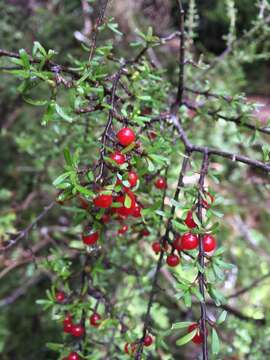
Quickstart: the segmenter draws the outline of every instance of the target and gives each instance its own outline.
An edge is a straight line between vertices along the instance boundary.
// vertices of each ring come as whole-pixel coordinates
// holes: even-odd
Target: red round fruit
[[[126,156],[119,151],[116,151],[110,155],[110,159],[114,161],[116,164],[120,165],[124,164],[126,160]]]
[[[181,237],[179,236],[173,241],[173,245],[172,243],[174,249],[178,251],[184,250],[182,248],[182,244]]]
[[[137,173],[132,171],[128,173],[128,181],[131,187],[135,187],[137,184],[138,179],[138,175],[136,174]]]
[[[68,323],[64,323],[64,327],[63,331],[66,333],[72,333],[73,326],[72,322]]]
[[[167,183],[165,179],[161,177],[159,178],[155,181],[155,187],[158,189],[165,189],[167,187]]]
[[[211,252],[216,249],[217,243],[217,242],[214,236],[210,234],[207,234],[203,236],[203,247],[205,252]]]
[[[191,210],[189,211],[188,212],[185,220],[185,224],[188,226],[186,227],[193,228],[197,227],[197,225],[193,219],[193,214]]]
[[[141,216],[141,206],[137,203],[136,202],[133,208],[132,216],[136,218],[142,217]]]
[[[203,337],[201,333],[200,334],[200,329],[198,324],[196,323],[192,324],[188,327],[188,332],[190,333],[195,329],[197,329],[197,331],[193,338],[192,337],[192,342],[199,345],[200,344],[203,342]],[[208,332],[206,328],[206,335],[208,335]]]
[[[124,349],[125,353],[129,354],[133,354],[135,352],[136,348],[136,344],[132,343],[131,344],[127,343],[126,343],[124,347]]]
[[[109,208],[111,206],[113,199],[111,194],[100,194],[93,200],[96,207],[103,208]]]
[[[90,320],[90,324],[93,326],[98,327],[100,324],[101,316],[97,313],[95,313],[91,315]]]
[[[83,336],[85,331],[83,326],[79,324],[75,324],[72,326],[71,333],[74,337],[79,337]]]
[[[168,256],[166,260],[166,261],[168,265],[168,266],[172,267],[176,267],[180,262],[180,258],[176,255],[172,254]]]
[[[141,232],[141,235],[146,237],[147,236],[151,235],[150,234],[150,233],[147,229],[143,229]]]
[[[146,337],[145,335],[144,342],[144,346],[148,347],[152,345],[153,341],[153,340],[152,336],[148,335]]]
[[[124,146],[127,146],[134,142],[136,138],[135,134],[131,128],[125,127],[126,128],[122,128],[117,134],[117,137],[120,144]]]
[[[149,134],[149,137],[151,140],[155,140],[156,136],[157,138],[157,133],[154,131],[149,131],[148,136]]]
[[[152,247],[153,251],[157,254],[161,251],[161,246],[159,242],[154,242],[153,244],[152,242]]]
[[[101,217],[103,218],[101,218],[103,223],[106,224],[110,221],[110,215],[109,214],[105,214]]]
[[[128,230],[128,226],[126,225],[124,225],[118,230],[118,234],[122,235],[123,234],[127,232]]]
[[[66,298],[66,294],[62,291],[58,291],[55,295],[55,299],[58,303],[62,303],[64,302]]]
[[[66,359],[71,360],[79,360],[80,359],[79,355],[75,352],[71,352],[68,356],[68,358]]]
[[[186,233],[182,235],[181,240],[181,245],[183,250],[192,250],[198,247],[199,243],[198,236],[194,234],[190,233]]]
[[[84,243],[84,244],[88,245],[92,245],[96,243],[99,238],[99,234],[98,232],[94,232],[89,234],[84,235],[83,233],[82,238],[82,239]]]
[[[67,314],[63,321],[64,326],[65,325],[70,324],[72,324],[72,317],[69,313],[68,316]]]

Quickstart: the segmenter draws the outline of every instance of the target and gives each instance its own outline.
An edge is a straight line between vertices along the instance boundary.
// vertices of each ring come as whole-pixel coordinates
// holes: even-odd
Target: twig
[[[97,20],[92,31],[92,38],[91,40],[92,42],[89,55],[89,63],[92,59],[96,48],[97,34],[98,36],[99,26],[101,26],[102,25],[107,7],[109,2],[109,0],[105,0],[101,6],[100,8],[100,12]]]
[[[15,245],[22,239],[29,234],[36,224],[43,219],[44,216],[52,209],[55,204],[55,202],[54,201],[49,204],[49,205],[45,207],[41,213],[37,216],[33,222],[28,225],[25,229],[20,232],[18,236],[17,235],[14,239],[10,239],[7,244],[1,247],[0,248],[0,252],[2,252],[6,251]]]
[[[157,264],[150,294],[146,313],[145,318],[143,330],[143,334],[136,352],[135,360],[140,360],[142,356],[143,348],[143,341],[147,333],[150,322],[151,316],[151,309],[154,302],[154,298],[156,293],[158,278],[162,265],[164,254],[164,250],[169,234],[171,226],[171,222],[173,218],[176,209],[174,204],[171,209],[170,217],[167,223],[165,234],[162,239],[162,243],[161,250]],[[189,159],[188,152],[183,159],[181,168],[179,173],[178,182],[174,197],[174,200],[177,201],[180,193],[181,188],[184,186],[183,179],[187,169]]]
[[[207,317],[207,311],[205,301],[205,294],[204,290],[205,284],[205,277],[204,273],[205,265],[204,257],[205,257],[203,245],[203,234],[199,234],[199,251],[198,260],[200,265],[200,269],[198,275],[199,285],[199,289],[202,296],[202,301],[200,301],[201,315],[200,323],[200,327],[203,339],[202,346],[203,360],[208,360],[208,356],[207,333],[206,325]],[[204,188],[205,178],[207,174],[209,166],[209,159],[207,151],[203,155],[202,167],[201,165],[199,184],[198,200],[197,215],[199,220],[202,225],[203,219],[202,211],[203,207],[202,202],[203,201],[202,196],[204,192]]]

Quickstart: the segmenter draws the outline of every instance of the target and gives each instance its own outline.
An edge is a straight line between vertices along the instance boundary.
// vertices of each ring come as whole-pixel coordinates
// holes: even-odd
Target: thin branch
[[[184,87],[184,83],[185,61],[185,43],[184,18],[185,14],[181,0],[177,0],[180,14],[179,18],[180,38],[179,60],[179,71],[178,88],[175,103],[173,106],[175,112],[177,111],[179,106],[181,105],[183,100]]]
[[[91,42],[92,42],[89,54],[89,63],[92,59],[96,48],[97,37],[99,30],[99,26],[101,26],[104,20],[105,13],[109,2],[109,0],[105,0],[101,6],[100,8],[100,12],[97,20],[92,31],[92,37]]]
[[[160,253],[155,272],[151,290],[144,322],[143,333],[142,337],[140,340],[135,357],[135,360],[140,360],[142,356],[143,348],[143,342],[148,330],[150,324],[151,316],[151,309],[153,305],[155,296],[157,289],[157,285],[159,274],[161,269],[165,251],[164,250],[169,234],[171,226],[171,222],[175,213],[176,207],[173,205],[171,209],[170,217],[167,223],[165,234],[162,239],[162,244]],[[180,193],[181,189],[184,185],[183,179],[186,172],[189,159],[188,152],[183,159],[181,168],[179,173],[178,182],[174,197],[174,200],[177,201]]]
[[[242,121],[242,116],[240,115],[237,117],[228,117],[221,114],[218,109],[218,111],[207,111],[207,115],[208,114],[214,118],[218,118],[222,119],[226,121],[232,122],[239,126],[242,126],[250,129],[251,130],[256,131],[269,135],[270,133],[270,128],[269,130],[266,128],[261,128],[251,124],[248,124]],[[191,110],[192,110],[198,113],[201,107],[202,106],[195,106],[190,104],[186,102],[184,102],[184,105]],[[212,93],[211,96],[214,96]],[[219,96],[217,95],[215,95],[215,96]]]
[[[14,238],[9,240],[5,246],[0,247],[0,252],[4,252],[6,251],[15,245],[26,236],[30,233],[33,228],[37,225],[37,223],[41,221],[50,210],[54,207],[55,203],[54,201],[44,208],[42,212],[38,215],[32,223],[31,223]]]
[[[243,288],[228,296],[227,295],[227,299],[235,298],[240,296],[251,290],[261,283],[263,281],[269,277],[270,277],[270,272],[266,274],[259,278],[254,280],[251,284]]]
[[[201,315],[200,323],[200,327],[203,339],[202,346],[203,360],[208,360],[208,355],[207,332],[206,326],[207,316],[207,311],[205,301],[205,277],[204,273],[205,265],[205,258],[204,260],[205,255],[203,245],[203,234],[199,234],[199,251],[198,260],[200,265],[200,269],[198,275],[199,285],[199,289],[202,296],[202,301],[200,301]],[[197,212],[198,218],[201,224],[203,223],[203,218],[202,211],[203,209],[202,200],[203,202],[202,195],[204,192],[204,188],[205,178],[207,174],[209,166],[209,157],[207,151],[204,154],[201,168],[200,173],[199,185],[198,200],[198,205]]]
[[[238,162],[253,166],[257,168],[261,169],[267,172],[270,172],[270,164],[264,163],[260,161],[251,159],[245,156],[239,155],[221,150],[204,146],[194,145],[196,144],[191,143],[187,136],[187,135],[183,128],[179,122],[176,116],[172,115],[171,119],[172,119],[174,125],[179,135],[180,139],[184,144],[186,148],[191,152],[196,152],[204,154],[206,151],[209,155],[215,155],[220,157],[229,159],[234,162]]]

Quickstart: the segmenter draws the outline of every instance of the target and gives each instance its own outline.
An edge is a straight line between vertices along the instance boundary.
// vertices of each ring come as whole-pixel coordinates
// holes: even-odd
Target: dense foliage
[[[1,83],[1,162],[3,169],[0,194],[1,206],[0,232],[1,326],[0,348],[4,359],[104,359],[172,359],[181,356],[186,359],[266,359],[269,355],[268,303],[269,257],[268,235],[269,227],[269,122],[257,119],[259,105],[249,101],[242,92],[253,93],[251,79],[255,66],[269,60],[270,4],[266,1],[241,3],[239,7],[231,0],[220,2],[213,9],[211,2],[197,5],[195,1],[162,2],[164,17],[154,10],[159,2],[129,2],[129,12],[121,14],[121,2],[108,6],[107,1],[48,1],[46,6],[27,4],[21,8],[16,2],[0,4],[3,10],[0,57]]]

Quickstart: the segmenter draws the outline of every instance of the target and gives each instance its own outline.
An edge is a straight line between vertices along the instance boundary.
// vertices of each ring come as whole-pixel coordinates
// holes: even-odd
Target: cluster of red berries
[[[177,236],[174,240],[172,244],[172,253],[168,255],[166,261],[169,267],[173,267],[177,266],[180,262],[180,257],[173,253],[175,250],[179,252],[183,251],[187,251],[196,249],[199,245],[199,236],[196,234],[190,231],[185,233],[181,236]],[[204,252],[209,253],[215,250],[217,245],[217,242],[215,238],[212,234],[205,234],[202,238],[202,243]],[[193,218],[192,210],[188,211],[188,212],[184,222],[189,229],[193,229],[197,227],[197,225]],[[157,254],[162,250],[166,252],[169,248],[168,243],[163,244],[163,248],[161,242],[153,242],[152,247],[153,251]]]
[[[111,216],[115,215],[117,219],[121,222],[128,217],[140,218],[142,207],[133,191],[131,189],[137,186],[139,178],[135,171],[130,171],[123,177],[127,180],[122,180],[118,179],[115,185],[116,187],[120,185],[122,186],[120,194],[113,195],[111,190],[101,190],[99,194],[93,199],[93,203],[96,208],[103,209],[106,211],[100,220],[105,224],[110,221]],[[116,135],[119,143],[120,144],[125,147],[129,146],[137,139],[132,129],[125,127],[120,130]],[[91,231],[87,231],[82,234],[82,240],[87,247],[93,245],[99,240],[99,232],[94,229],[89,230]],[[110,159],[117,165],[123,165],[126,161],[126,156],[121,151],[117,150],[110,155]],[[167,185],[166,181],[162,176],[155,180],[155,187],[158,189],[165,189]],[[118,235],[122,235],[128,231],[128,225],[123,225],[118,231]],[[80,197],[80,202],[83,208],[88,209],[89,205],[87,201],[81,198]],[[148,230],[142,230],[141,236],[145,236],[149,235]],[[126,185],[128,181],[129,187]],[[116,204],[119,206],[112,206]]]
[[[124,347],[124,352],[130,355],[134,354],[137,348],[137,343],[126,343]],[[153,343],[153,337],[149,334],[144,337],[143,344],[146,347],[150,347]]]
[[[67,314],[64,319],[63,322],[63,329],[64,333],[71,334],[74,338],[79,338],[83,337],[85,333],[85,329],[83,325],[79,323],[74,323],[71,314]],[[102,318],[100,314],[96,312],[95,312],[90,316],[89,321],[90,325],[95,327],[99,327]],[[66,294],[62,291],[58,291],[55,295],[55,300],[59,303],[64,303],[66,300]],[[75,352],[71,352],[68,356],[62,360],[78,360],[80,359],[79,355]]]

